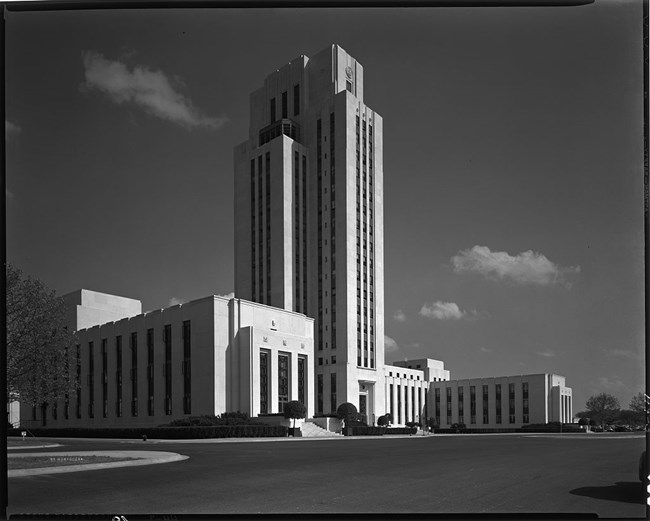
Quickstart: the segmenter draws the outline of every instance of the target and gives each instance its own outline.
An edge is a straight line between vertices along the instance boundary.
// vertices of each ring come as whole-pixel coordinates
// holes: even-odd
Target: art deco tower
[[[371,420],[385,412],[384,394],[383,174],[382,118],[364,104],[363,66],[336,44],[311,57],[301,56],[269,75],[262,86],[250,95],[250,123],[248,140],[235,148],[235,297],[306,314],[315,319],[315,409],[318,414],[332,412],[343,402],[350,401]]]

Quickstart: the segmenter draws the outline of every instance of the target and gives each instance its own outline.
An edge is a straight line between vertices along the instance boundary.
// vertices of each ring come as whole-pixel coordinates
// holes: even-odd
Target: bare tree
[[[65,302],[39,280],[24,276],[20,270],[8,264],[6,273],[7,337],[7,402],[20,398],[23,404],[39,405],[43,407],[73,392],[76,388],[75,378],[70,378],[69,357],[75,345],[74,334],[66,329]]]
[[[648,407],[648,402],[650,399],[647,395],[640,391],[636,396],[633,397],[629,405],[629,409],[635,414],[635,420],[641,423],[647,423],[647,418],[646,418]]]

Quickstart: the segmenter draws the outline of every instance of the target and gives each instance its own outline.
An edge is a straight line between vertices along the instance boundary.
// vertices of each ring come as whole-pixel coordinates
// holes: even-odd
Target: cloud
[[[628,358],[634,360],[641,360],[642,358],[640,354],[629,350],[627,350],[616,349],[608,353],[612,356],[623,357]]]
[[[14,198],[14,193],[12,192],[7,188],[6,189],[6,199],[9,200]]]
[[[386,353],[390,353],[395,352],[399,350],[399,347],[395,341],[395,340],[385,335],[384,338],[384,349]]]
[[[539,356],[546,357],[548,358],[556,356],[554,352],[548,349],[545,350],[540,352],[539,351],[535,353]]]
[[[219,297],[228,298],[226,299],[231,299],[235,297],[235,296],[234,292],[231,292],[226,294],[216,295]]]
[[[626,389],[627,385],[616,375],[610,376],[612,377],[607,376],[603,376],[598,378],[598,382],[602,388],[609,390],[617,390]]]
[[[440,320],[459,320],[467,315],[467,311],[462,311],[456,303],[436,301],[430,305],[425,303],[420,310],[419,314],[425,317]]]
[[[488,353],[492,353],[493,351],[494,350],[485,347],[481,347],[480,350],[482,352]]]
[[[199,127],[218,129],[226,122],[228,118],[214,118],[206,116],[194,107],[191,100],[175,90],[169,78],[161,71],[151,70],[145,66],[137,65],[130,72],[124,63],[105,59],[101,54],[94,51],[84,51],[81,56],[85,70],[85,81],[81,89],[95,89],[105,93],[114,103],[132,102],[144,109],[147,113],[180,125],[188,129]],[[183,86],[182,80],[174,77],[174,84]]]
[[[405,322],[407,318],[403,311],[400,309],[398,309],[393,316],[393,319],[399,322]]]
[[[5,135],[7,136],[19,134],[22,131],[21,127],[7,120],[5,120]]]
[[[176,297],[172,297],[169,301],[168,304],[169,307],[186,303],[187,301],[184,299]]]
[[[529,250],[512,256],[506,252],[492,252],[488,247],[476,245],[469,250],[463,250],[451,258],[455,273],[473,272],[478,273],[488,278],[500,280],[508,280],[517,284],[528,285],[542,285],[562,284],[570,288],[570,284],[566,279],[568,275],[580,273],[580,267],[561,267],[552,262],[542,254]]]

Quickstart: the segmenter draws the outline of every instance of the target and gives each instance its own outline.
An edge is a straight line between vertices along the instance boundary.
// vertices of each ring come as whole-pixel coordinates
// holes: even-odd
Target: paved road
[[[557,436],[539,435],[434,436],[419,438],[372,438],[213,443],[196,443],[93,440],[59,440],[65,450],[144,449],[169,451],[190,456],[189,460],[161,465],[15,478],[9,479],[9,513],[96,513],[111,514],[166,513],[386,513],[411,512],[460,513],[595,513],[602,517],[645,518],[645,492],[637,477],[638,458],[646,443],[642,436],[594,434]]]

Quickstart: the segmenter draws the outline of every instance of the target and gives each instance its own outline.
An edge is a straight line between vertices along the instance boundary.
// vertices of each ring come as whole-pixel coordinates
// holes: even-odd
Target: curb
[[[139,466],[172,462],[184,460],[190,457],[172,452],[150,451],[69,451],[67,452],[43,452],[11,455],[10,458],[21,458],[39,456],[102,456],[120,458],[139,458],[134,460],[88,464],[38,468],[30,469],[20,469],[8,470],[7,474],[9,478],[27,476],[46,474],[53,474],[94,470],[131,466]]]

